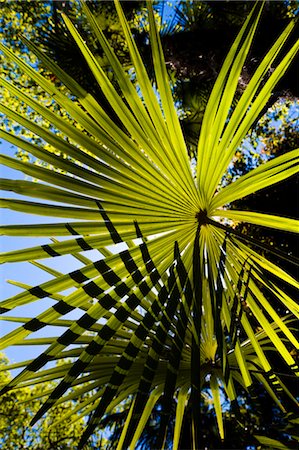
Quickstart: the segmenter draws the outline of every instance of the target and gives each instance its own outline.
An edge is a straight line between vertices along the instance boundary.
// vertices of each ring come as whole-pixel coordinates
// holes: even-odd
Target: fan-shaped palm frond
[[[76,127],[25,94],[12,84],[2,80],[7,90],[51,123],[50,129],[42,128],[1,104],[1,111],[24,127],[34,132],[52,147],[53,151],[2,131],[0,136],[61,171],[1,156],[2,163],[41,181],[2,180],[3,189],[45,202],[9,198],[2,200],[3,206],[17,211],[67,219],[58,223],[2,226],[2,233],[11,236],[62,236],[70,239],[2,254],[2,262],[33,261],[71,254],[83,264],[81,268],[65,274],[55,271],[40,263],[34,262],[52,276],[51,280],[36,286],[21,285],[23,292],[1,302],[1,313],[8,313],[16,307],[49,297],[54,301],[52,306],[34,318],[2,318],[24,323],[0,340],[1,348],[11,345],[47,345],[47,349],[34,360],[14,365],[24,369],[2,391],[49,380],[60,380],[34,420],[39,419],[53,404],[76,398],[90,389],[92,396],[77,405],[78,417],[91,415],[81,442],[82,446],[103,417],[126,398],[133,399],[117,449],[134,448],[156,402],[161,401],[162,415],[157,441],[163,449],[173,398],[177,401],[173,449],[179,447],[180,431],[186,405],[192,409],[193,448],[197,448],[199,440],[199,410],[201,387],[209,381],[220,435],[224,438],[220,386],[224,386],[230,401],[236,402],[235,382],[250,389],[257,378],[282,408],[280,397],[282,392],[292,395],[273,371],[268,356],[269,347],[273,348],[297,375],[298,367],[291,353],[292,348],[298,349],[298,341],[287,321],[274,308],[271,299],[280,302],[298,319],[299,305],[283,290],[281,282],[299,288],[293,277],[258,252],[262,248],[296,263],[294,258],[235,230],[232,221],[239,220],[292,232],[299,231],[295,220],[247,211],[230,210],[227,206],[232,202],[287,178],[298,171],[299,149],[292,151],[260,166],[222,189],[221,180],[238,146],[267,101],[274,86],[288,68],[298,49],[299,41],[281,58],[281,51],[295,24],[290,23],[260,64],[236,106],[232,109],[237,82],[256,29],[262,8],[259,2],[254,6],[229,52],[217,79],[205,111],[197,151],[197,167],[192,167],[173,101],[151,3],[148,3],[150,37],[156,80],[154,88],[150,82],[119,2],[115,1],[116,7],[135,71],[138,91],[121,65],[86,5],[82,5],[91,28],[109,61],[119,85],[117,91],[68,18],[64,16],[65,23],[109,102],[122,124],[121,128],[115,124],[93,97],[29,41],[27,45],[69,90],[69,95],[56,87],[1,44],[0,50],[46,91],[78,123]],[[32,333],[47,326],[61,326],[67,328],[59,337],[27,339]],[[281,61],[266,82],[262,79],[278,55]],[[48,362],[73,357],[73,364],[67,362],[51,368],[44,367]],[[99,260],[90,260],[80,253],[97,249]],[[77,309],[79,320],[64,320],[62,316]]]

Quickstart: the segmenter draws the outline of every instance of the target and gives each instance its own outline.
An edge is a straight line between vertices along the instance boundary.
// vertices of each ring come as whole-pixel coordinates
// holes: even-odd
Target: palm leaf
[[[163,448],[170,418],[172,398],[176,399],[176,424],[174,432],[174,449],[179,447],[180,428],[187,409],[191,410],[193,447],[197,449],[200,432],[200,395],[206,381],[211,391],[220,435],[224,439],[220,386],[224,387],[230,402],[236,402],[236,382],[248,390],[259,381],[282,408],[281,394],[285,393],[295,402],[295,398],[274,372],[268,356],[268,351],[277,351],[291,371],[298,375],[298,367],[289,348],[299,349],[299,344],[288,320],[273,308],[269,295],[298,317],[298,304],[281,288],[284,283],[298,289],[298,283],[285,270],[258,253],[262,249],[296,264],[295,258],[238,231],[227,221],[242,221],[289,232],[299,232],[295,219],[229,208],[230,203],[285,179],[298,172],[299,149],[267,162],[224,188],[221,179],[242,139],[265,106],[273,88],[288,68],[298,49],[298,41],[281,57],[282,49],[295,24],[290,23],[261,62],[239,101],[234,100],[239,75],[249,51],[262,9],[262,4],[256,3],[231,48],[220,72],[205,111],[199,140],[196,171],[192,166],[171,93],[161,43],[151,5],[148,1],[150,40],[156,80],[152,85],[119,2],[114,1],[135,72],[136,86],[121,64],[85,3],[83,7],[91,29],[102,48],[114,72],[119,88],[115,87],[70,20],[64,15],[65,23],[107,100],[122,124],[115,124],[96,99],[31,42],[26,41],[29,48],[67,89],[59,89],[1,44],[0,50],[37,84],[41,86],[66,113],[64,117],[49,110],[3,78],[4,88],[50,123],[49,127],[42,127],[1,104],[1,112],[41,138],[39,145],[1,131],[3,138],[25,150],[44,163],[44,167],[2,156],[1,163],[40,181],[2,180],[3,189],[27,197],[2,199],[2,206],[16,211],[65,219],[57,223],[2,226],[2,233],[11,236],[62,236],[66,239],[2,254],[1,262],[31,261],[52,278],[35,287],[15,282],[24,291],[0,303],[1,313],[7,313],[22,305],[50,297],[54,304],[36,317],[2,316],[21,325],[0,340],[1,349],[11,345],[47,345],[47,349],[35,359],[11,366],[23,369],[2,391],[47,381],[60,380],[56,387],[42,395],[48,398],[34,420],[38,420],[53,404],[76,399],[90,391],[89,399],[74,406],[78,419],[89,414],[90,420],[81,440],[82,447],[102,418],[127,398],[132,399],[129,413],[117,448],[134,448],[157,401],[161,401],[162,415],[157,443]],[[53,270],[39,260],[66,256],[74,257],[80,266],[69,274]],[[59,337],[36,338],[30,335],[45,327],[58,326],[66,328]],[[265,82],[266,71],[278,58],[280,62]],[[98,257],[93,261],[81,253],[96,249]],[[63,319],[64,314],[77,310],[77,320]],[[48,362],[63,360],[58,367],[46,367]],[[263,333],[256,330],[255,322],[263,328]]]

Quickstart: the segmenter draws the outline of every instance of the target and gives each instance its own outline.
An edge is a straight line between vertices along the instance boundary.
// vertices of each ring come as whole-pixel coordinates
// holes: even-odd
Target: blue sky
[[[46,281],[52,277],[43,271],[26,262],[22,263],[8,263],[0,266],[1,280],[1,301],[23,291],[18,287],[8,283],[7,280],[13,280],[34,286]],[[13,237],[1,236],[0,245],[1,252],[16,250],[50,242],[48,239],[44,238]],[[6,209],[1,209],[1,224],[18,224],[51,222],[51,218],[20,213]],[[41,350],[41,346],[14,346],[3,350],[12,363],[31,358],[39,354]],[[24,317],[33,317],[40,313],[54,303],[49,299],[45,299],[17,308],[13,311],[4,315]],[[59,271],[68,272],[78,268],[78,263],[72,257],[61,257],[40,261]],[[25,176],[21,173],[1,165],[1,178],[24,179]],[[7,322],[0,320],[0,333],[1,337],[12,330],[21,325],[13,322]],[[34,337],[54,336],[57,332],[61,333],[62,328],[47,327],[34,334]],[[15,147],[1,139],[0,148],[0,152],[13,157],[16,151]],[[25,198],[12,193],[6,192],[4,197]]]

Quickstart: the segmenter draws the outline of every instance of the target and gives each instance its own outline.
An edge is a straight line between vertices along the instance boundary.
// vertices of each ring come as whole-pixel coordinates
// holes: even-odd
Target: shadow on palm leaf
[[[70,273],[69,277],[81,285],[80,291],[85,293],[92,302],[86,312],[43,353],[33,361],[3,389],[3,393],[27,380],[46,377],[51,369],[36,373],[49,362],[69,355],[65,348],[78,343],[83,334],[89,334],[89,342],[84,346],[76,347],[78,358],[74,363],[60,366],[62,380],[52,392],[33,420],[32,425],[53,405],[62,399],[64,393],[89,380],[94,380],[93,387],[99,386],[87,404],[93,403],[87,427],[80,442],[83,447],[96,427],[115,417],[108,412],[131,396],[132,403],[126,418],[126,432],[122,442],[123,448],[137,445],[152,415],[158,414],[159,419],[155,426],[155,448],[162,448],[174,433],[178,434],[187,413],[191,435],[195,439],[194,423],[200,428],[202,421],[201,415],[203,386],[211,392],[215,408],[220,434],[223,433],[222,410],[223,386],[229,387],[227,393],[230,400],[237,406],[237,400],[234,394],[234,382],[244,385],[240,376],[235,349],[241,329],[241,321],[249,289],[250,267],[247,260],[242,268],[232,299],[227,299],[223,281],[226,268],[226,244],[230,237],[227,232],[222,246],[215,289],[212,285],[211,266],[206,258],[206,276],[203,284],[195,274],[202,272],[198,255],[200,224],[193,248],[188,249],[193,261],[193,276],[186,270],[177,241],[174,246],[173,262],[167,271],[161,275],[150,255],[149,248],[137,222],[135,222],[136,238],[143,242],[133,247],[140,251],[145,272],[141,272],[129,248],[118,253],[118,262],[126,269],[126,276],[121,279],[105,260],[98,260],[92,264],[108,286],[106,292],[80,270]],[[241,346],[249,369],[275,398],[283,389],[281,381],[272,373],[266,376],[253,352],[252,357],[247,347],[252,351],[251,343],[244,341]],[[118,246],[124,242],[101,204],[96,202],[113,243]],[[232,319],[228,337],[225,339],[222,312],[222,301],[231,303]],[[105,348],[104,357],[101,361],[113,359],[105,378],[100,378],[101,383],[96,383],[99,357]],[[51,309],[59,315],[63,315],[76,308],[66,301],[58,301]],[[48,324],[35,318],[23,325],[23,329],[31,333],[44,327]],[[30,293],[41,298],[49,295],[41,285],[30,289]],[[209,296],[211,311],[205,311],[202,300],[203,295]],[[99,326],[99,330],[95,335],[93,326],[102,318],[106,318],[105,324]],[[81,247],[86,249],[90,247],[83,238],[79,238]],[[140,305],[149,300],[147,311]],[[206,319],[205,314],[211,314],[212,322]],[[86,402],[76,407],[80,410],[86,406]],[[49,245],[47,252],[55,256]],[[209,321],[214,330],[207,330]],[[71,228],[72,234],[77,234],[75,228]],[[266,339],[267,346],[272,343]],[[137,312],[140,307],[144,312]],[[129,320],[133,315],[134,321]]]

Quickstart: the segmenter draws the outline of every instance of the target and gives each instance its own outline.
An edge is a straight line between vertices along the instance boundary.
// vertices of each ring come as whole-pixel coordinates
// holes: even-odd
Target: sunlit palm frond
[[[22,92],[18,87],[3,80],[6,89],[52,124],[48,130],[30,121],[1,104],[1,111],[50,145],[53,151],[2,131],[1,136],[49,165],[44,167],[2,156],[2,163],[41,181],[3,180],[3,189],[34,199],[2,199],[3,207],[22,212],[66,219],[57,223],[2,226],[2,233],[11,236],[62,236],[66,239],[2,254],[2,262],[34,261],[53,278],[37,286],[19,285],[24,291],[1,302],[1,313],[8,313],[16,307],[47,298],[53,299],[53,305],[34,318],[17,319],[22,325],[0,340],[1,349],[11,345],[47,345],[47,349],[35,359],[16,366],[24,368],[3,390],[50,380],[60,380],[35,418],[39,419],[53,404],[76,398],[90,390],[92,396],[76,406],[79,416],[91,416],[81,442],[82,446],[103,416],[128,397],[133,400],[117,449],[134,448],[156,401],[161,401],[163,415],[157,440],[161,449],[165,442],[172,398],[177,400],[174,448],[178,449],[181,426],[186,406],[190,405],[193,412],[193,444],[195,449],[200,425],[197,416],[202,385],[209,382],[220,435],[224,439],[220,387],[224,386],[231,402],[236,401],[235,382],[250,389],[257,378],[280,405],[279,393],[287,389],[274,374],[268,356],[268,346],[275,350],[297,376],[298,367],[289,348],[299,348],[298,340],[289,324],[271,303],[272,297],[298,318],[299,306],[281,287],[282,282],[298,289],[298,283],[285,271],[257,252],[259,248],[281,256],[281,252],[237,231],[230,221],[242,221],[298,233],[296,220],[247,211],[230,210],[228,206],[231,202],[283,180],[298,171],[299,150],[294,150],[262,165],[226,187],[221,188],[221,180],[239,144],[268,100],[273,87],[283,75],[298,50],[299,41],[286,53],[265,83],[264,77],[280,53],[294,26],[290,23],[260,64],[236,106],[232,109],[237,83],[254,35],[262,9],[259,3],[255,5],[230,50],[216,82],[205,111],[198,146],[197,167],[192,167],[170,89],[159,36],[150,1],[148,5],[150,39],[157,85],[152,86],[120,5],[117,0],[115,4],[135,70],[137,89],[121,65],[85,3],[83,7],[91,28],[109,61],[119,85],[116,89],[69,19],[64,16],[65,23],[109,102],[122,124],[120,129],[91,95],[31,43],[27,45],[61,81],[70,93],[60,90],[2,45],[0,49],[57,102],[76,123],[76,127]],[[36,261],[71,254],[80,261],[81,267],[69,273],[54,271]],[[32,333],[47,326],[61,326],[67,328],[60,336],[28,339]],[[46,368],[46,363],[72,357],[73,364],[66,362],[56,367]],[[99,257],[89,260],[80,253],[95,249]],[[73,311],[78,311],[78,319],[65,320],[61,317]],[[282,255],[296,265],[296,259],[289,255]]]

